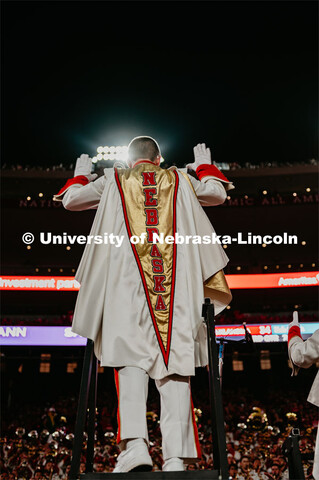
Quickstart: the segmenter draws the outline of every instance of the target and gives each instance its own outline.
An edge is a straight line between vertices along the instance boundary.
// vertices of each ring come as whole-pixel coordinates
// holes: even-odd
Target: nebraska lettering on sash
[[[158,295],[156,304],[155,309],[156,310],[166,310],[167,308],[163,299],[162,295]]]
[[[162,257],[162,256],[156,244],[154,243],[152,246],[150,254],[153,257]],[[151,243],[153,243],[152,241]]]
[[[158,225],[158,213],[157,209],[153,208],[147,208],[146,210],[145,208],[146,220],[146,225]]]
[[[158,236],[159,234],[159,230],[156,228],[146,228],[147,234],[147,242],[149,243],[153,243],[153,235],[155,232]]]
[[[143,234],[147,236],[145,244],[131,242],[131,246],[139,271],[156,336],[166,367],[168,368],[172,331],[174,299],[176,268],[176,243],[168,244],[162,244],[154,243],[154,234],[175,237],[176,229],[176,199],[179,181],[176,171],[165,170],[149,163],[141,163],[131,169],[115,169],[115,176],[121,199],[126,227],[129,238],[135,235],[139,237]]]
[[[145,196],[145,200],[144,204],[146,207],[151,206],[156,206],[157,204],[157,199],[152,197],[157,194],[157,189],[155,188],[146,188],[142,190]]]
[[[155,176],[156,172],[149,172],[145,171],[141,173],[143,178],[143,186],[152,185],[156,185],[155,178]]]
[[[164,280],[166,279],[165,275],[159,275],[153,277],[154,281],[154,292],[165,292],[165,288],[163,285]]]
[[[164,271],[163,264],[163,260],[161,259],[152,259],[151,263],[153,268],[152,269],[153,273],[163,273]]]

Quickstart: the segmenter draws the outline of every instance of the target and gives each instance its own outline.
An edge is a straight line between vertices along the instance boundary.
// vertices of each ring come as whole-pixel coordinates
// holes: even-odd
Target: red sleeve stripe
[[[172,275],[171,286],[170,310],[169,313],[169,324],[167,341],[167,345],[165,359],[166,367],[168,364],[169,359],[171,342],[173,319],[173,315],[174,303],[175,291],[176,273],[176,269],[177,249],[176,242],[174,242],[173,247]],[[179,177],[175,169],[174,172],[176,181],[175,182],[175,187],[173,201],[173,231],[174,239],[177,229],[177,217],[176,213],[177,195],[179,184]]]
[[[122,439],[121,438],[121,428],[120,409],[120,393],[119,376],[118,371],[115,367],[114,369],[114,373],[115,383],[118,400],[117,418],[118,428],[117,436],[116,440],[118,444]]]
[[[197,458],[201,458],[202,454],[201,453],[201,448],[199,440],[198,431],[196,423],[195,415],[194,411],[194,407],[192,398],[191,391],[190,392],[191,407],[192,421],[193,429],[194,433],[194,437],[197,455]]]
[[[70,186],[77,184],[79,184],[83,186],[90,182],[89,181],[85,175],[78,175],[80,176],[76,176],[71,179],[68,179],[66,183],[55,196],[59,196],[63,194]]]
[[[218,179],[219,180],[229,183],[231,183],[218,168],[214,165],[202,164],[197,167],[196,172],[197,176],[200,180],[205,177],[208,176],[212,176]]]
[[[295,325],[291,327],[288,332],[288,344],[292,338],[296,336],[299,336],[301,339],[300,327],[296,325]]]

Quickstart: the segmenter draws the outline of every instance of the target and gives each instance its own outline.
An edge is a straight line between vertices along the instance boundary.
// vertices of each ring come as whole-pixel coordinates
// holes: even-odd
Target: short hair
[[[248,455],[244,455],[242,456],[240,461],[241,461],[245,458],[247,458],[250,462],[250,457]]]
[[[154,161],[159,154],[160,156],[160,149],[158,144],[152,137],[144,136],[140,136],[134,138],[130,143],[128,147],[128,161],[133,163],[140,158],[148,159]]]

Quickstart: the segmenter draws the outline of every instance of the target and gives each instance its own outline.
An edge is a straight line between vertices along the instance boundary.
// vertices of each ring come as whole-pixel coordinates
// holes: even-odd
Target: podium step
[[[230,480],[227,478],[223,479],[219,479],[218,472],[217,470],[198,470],[194,471],[165,472],[160,471],[146,472],[111,473],[88,473],[80,475],[80,480],[105,480],[110,479],[111,476],[119,480]]]

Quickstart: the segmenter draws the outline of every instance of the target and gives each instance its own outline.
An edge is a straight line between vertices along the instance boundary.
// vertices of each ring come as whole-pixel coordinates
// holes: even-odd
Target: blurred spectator
[[[97,462],[95,466],[95,470],[94,471],[98,473],[102,473],[105,472],[105,467],[104,462],[100,461],[98,462]]]
[[[50,407],[52,408],[49,408],[47,413],[42,417],[42,422],[43,428],[47,430],[51,433],[52,433],[57,429],[58,425],[59,418],[56,412],[54,407]]]
[[[303,165],[318,165],[318,160],[313,158],[297,162],[291,163],[287,161],[277,162],[279,161],[270,161],[253,164],[249,162],[245,162],[241,165],[240,163],[235,161],[229,162],[224,162],[220,165],[217,161],[217,166],[226,170],[249,169],[256,170],[254,169],[265,168],[292,167]],[[19,164],[13,165],[8,165],[5,163],[1,166],[2,170],[25,171],[44,171],[48,172],[53,171],[69,171],[74,169],[74,163],[62,165],[64,164],[46,166],[42,165],[33,166],[28,164],[23,166]],[[96,162],[96,169],[110,168],[113,167],[114,162],[109,160],[103,161],[104,160]],[[166,161],[166,162],[162,164],[163,168],[169,168],[172,164]]]
[[[229,467],[229,474],[232,480],[237,480],[238,478],[238,471],[237,464],[235,463],[231,463]]]
[[[243,455],[240,462],[239,466],[238,479],[240,480],[244,480],[247,478],[250,471],[250,460],[248,456],[244,455]]]

